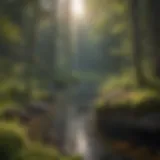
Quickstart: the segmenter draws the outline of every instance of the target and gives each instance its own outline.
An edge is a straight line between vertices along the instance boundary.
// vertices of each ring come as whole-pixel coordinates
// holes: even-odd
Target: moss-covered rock
[[[78,156],[64,156],[56,149],[56,145],[55,147],[50,147],[46,145],[42,145],[41,143],[35,142],[34,143],[30,141],[26,135],[25,130],[24,128],[16,123],[0,122],[0,159],[5,160],[57,160],[65,160],[63,159],[70,160],[79,160],[82,158]]]
[[[11,160],[16,160],[19,156],[21,153],[21,152],[25,145],[25,141],[26,139],[25,135],[24,130],[17,125],[15,124],[1,122],[0,125],[0,159]]]
[[[118,149],[123,149],[124,142],[134,148],[134,146],[139,147],[138,151],[130,151],[137,156],[139,152],[143,147],[152,152],[152,150],[159,151],[160,147],[160,137],[159,139],[160,129],[159,125],[160,123],[160,94],[158,90],[149,88],[138,88],[137,86],[133,85],[128,81],[124,83],[119,84],[119,79],[115,80],[118,83],[113,85],[112,86],[110,82],[107,87],[102,89],[104,90],[99,94],[98,98],[94,104],[96,108],[96,123],[97,131],[99,132],[98,137],[101,139],[107,144],[111,141],[111,145],[113,145],[113,142],[120,142],[120,147],[118,146]],[[117,147],[117,145],[114,144],[114,147]],[[129,152],[126,149],[124,150]]]
[[[152,90],[144,89],[133,89],[131,90],[121,90],[121,92],[116,90],[115,89],[115,94],[112,96],[109,95],[104,98],[100,97],[100,98],[95,105],[96,105],[97,110],[104,110],[111,109],[113,110],[118,109],[135,110],[144,110],[145,112],[148,111],[160,111],[160,96],[158,92]]]

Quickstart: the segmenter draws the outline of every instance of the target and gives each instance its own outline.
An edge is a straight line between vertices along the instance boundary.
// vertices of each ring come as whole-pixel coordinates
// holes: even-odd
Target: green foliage
[[[88,0],[88,8],[92,16],[94,16],[94,20],[93,18],[94,24],[94,31],[97,31],[94,33],[103,34],[119,34],[125,30],[126,30],[128,25],[126,25],[128,22],[126,18],[127,18],[126,11],[127,13],[127,6],[126,8],[127,3],[123,0],[122,1],[116,0],[106,0],[100,3],[96,0],[92,1]],[[96,11],[96,16],[95,13],[95,9]]]
[[[101,64],[102,62],[104,68],[106,68],[106,75],[108,72],[108,75],[117,73],[120,74],[121,70],[127,67],[131,67],[132,65],[132,49],[131,30],[129,12],[128,6],[128,2],[124,0],[104,0],[100,3],[96,0],[88,0],[87,2],[89,11],[91,18],[94,17],[92,20],[92,25],[91,30],[92,34],[100,45],[101,45],[102,49],[101,58]]]
[[[134,90],[127,92],[123,91],[122,93],[121,91],[121,95],[118,95],[113,97],[107,101],[106,99],[101,99],[101,101],[98,101],[100,102],[96,104],[96,107],[100,109],[102,108],[107,109],[119,109],[117,108],[126,109],[136,109],[146,111],[158,111],[160,108],[159,109],[160,102],[160,98],[157,92],[150,90],[145,89],[143,90]]]
[[[108,78],[108,75],[105,79],[102,83],[102,84],[99,88],[99,94],[98,98],[94,101],[94,105],[97,107],[100,107],[105,105],[107,97],[111,94],[120,90],[124,90],[126,88],[134,88],[136,87],[136,83],[135,78],[132,71],[125,71],[127,72],[123,72],[120,74],[113,75]]]
[[[63,160],[80,160],[83,159],[79,156],[64,156],[59,153],[56,149],[45,146],[43,146],[40,144],[31,144],[24,150],[23,151],[21,155],[21,160],[56,160],[54,159]]]
[[[0,159],[11,160],[17,160],[17,159],[21,153],[21,151],[25,144],[25,136],[24,132],[19,126],[15,124],[11,124],[3,122],[1,122],[0,125]]]
[[[103,95],[113,91],[117,89],[130,88],[135,88],[136,86],[136,80],[133,70],[129,69],[127,72],[127,70],[122,72],[122,73],[117,74],[113,75],[110,75],[108,79],[108,75],[107,77],[103,82],[100,88],[99,93]]]
[[[18,77],[16,73],[15,75],[15,66],[17,66],[20,64],[17,62],[18,56],[18,46],[21,42],[22,38],[22,34],[20,26],[18,20],[21,15],[19,11],[21,10],[21,5],[24,2],[17,0],[11,2],[2,0],[0,3],[0,51],[1,49],[0,56],[0,69],[1,67],[0,74],[0,106],[1,106],[6,103],[6,104],[10,103],[9,104],[14,103],[14,97],[10,94],[13,87],[19,90],[19,89],[21,85],[19,82],[19,75]]]
[[[16,123],[14,123],[0,122],[0,159],[11,160],[53,160],[57,159],[62,160],[64,159],[69,160],[80,160],[81,158],[77,156],[65,157],[60,154],[55,148],[48,147],[43,145],[39,143],[33,143],[29,140],[27,136],[26,137],[25,129],[20,126]]]
[[[5,39],[11,43],[15,43],[20,41],[20,31],[19,27],[11,22],[7,17],[3,16],[3,18],[0,14],[0,24],[1,28],[0,31],[0,35]]]
[[[155,100],[159,98],[157,93],[156,92],[145,89],[143,90],[134,90],[123,94],[127,94],[122,98],[115,98],[115,101],[111,103],[111,107],[112,105],[117,107],[122,106],[120,107],[124,106],[130,108],[128,107],[135,108],[139,108],[144,107],[144,108],[146,107],[147,109],[147,106],[144,106],[145,102],[149,100],[149,101],[151,100]]]
[[[24,150],[24,151],[21,156],[22,158],[22,160],[56,160],[54,159],[63,160],[80,160],[83,159],[79,156],[74,156],[66,157],[68,156],[63,156],[56,150],[52,148],[47,147],[47,146],[45,147],[40,144],[31,144],[33,145],[28,148],[29,149]]]
[[[95,100],[94,105],[99,108],[103,107],[108,108],[143,108],[143,107],[147,109],[152,107],[151,105],[152,101],[154,103],[160,103],[160,98],[158,93],[155,89],[147,88],[140,88],[137,86],[136,79],[135,75],[132,73],[135,73],[131,70],[128,71],[120,73],[122,74],[117,74],[114,76],[109,76],[111,77],[106,79],[102,85],[99,90],[99,95],[97,99]],[[154,108],[155,108],[159,105],[156,104]]]
[[[60,155],[55,149],[52,148],[49,148],[45,147],[40,144],[32,144],[32,147],[31,145],[27,146],[27,148],[23,151],[21,156],[22,160],[50,160],[57,159],[61,156]]]

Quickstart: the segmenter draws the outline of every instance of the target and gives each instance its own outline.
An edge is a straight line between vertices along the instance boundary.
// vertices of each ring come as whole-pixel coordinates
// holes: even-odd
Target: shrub
[[[81,158],[77,156],[71,157],[67,156],[63,156],[54,148],[53,148],[46,146],[41,145],[43,144],[37,143],[30,142],[26,135],[25,132],[24,128],[15,123],[0,122],[0,160],[80,160]]]
[[[0,125],[0,159],[5,160],[14,160],[18,158],[25,144],[25,141],[23,129],[18,126],[19,125],[9,123],[1,122]]]

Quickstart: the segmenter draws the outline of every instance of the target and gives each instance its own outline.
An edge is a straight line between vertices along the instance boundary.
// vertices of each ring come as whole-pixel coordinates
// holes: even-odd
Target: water
[[[84,108],[80,113],[79,107],[81,107],[80,103],[85,104],[86,100],[82,97],[78,97],[80,95],[85,97],[85,92],[82,90],[86,88],[81,86],[80,89],[81,91],[77,94],[77,98],[74,97],[76,91],[74,89],[67,92],[66,93],[64,97],[68,100],[71,99],[71,101],[68,101],[67,105],[65,105],[65,110],[61,109],[60,114],[62,118],[60,119],[63,119],[63,123],[66,124],[65,130],[63,130],[65,136],[64,149],[70,154],[78,154],[82,156],[84,160],[123,160],[125,159],[120,156],[112,154],[112,152],[108,146],[108,150],[99,141],[95,131],[94,120],[94,107],[90,108],[86,102],[86,108]],[[64,113],[62,117],[62,112]],[[63,129],[63,125],[61,125],[62,127]],[[59,131],[62,132],[62,130]],[[81,93],[83,92],[84,94]]]
[[[81,114],[78,113],[78,110],[76,110],[76,107],[73,107],[70,112],[70,115],[68,121],[68,131],[67,135],[66,148],[67,148],[69,153],[78,154],[82,156],[83,156],[84,160],[100,160],[99,158],[103,153],[103,148],[101,144],[99,144],[98,140],[97,140],[92,127],[93,126],[92,121],[91,123],[89,119],[90,115],[89,112],[88,112]]]
[[[67,148],[69,153],[74,154],[78,154],[82,156],[83,158],[83,160],[132,160],[120,155],[113,154],[109,146],[108,149],[101,144],[98,140],[98,139],[94,132],[92,123],[90,123],[89,116],[90,114],[88,113],[78,116],[75,111],[71,113],[73,114],[74,112],[74,117],[70,118],[70,123],[68,133],[68,137],[66,145]]]
[[[67,113],[67,124],[65,148],[69,153],[74,154],[78,154],[82,156],[83,156],[84,160],[100,160],[100,155],[102,155],[103,147],[99,143],[96,137],[94,130],[94,124],[93,120],[92,123],[90,120],[92,116],[93,118],[93,106],[92,108],[88,105],[90,101],[94,98],[95,94],[95,89],[97,86],[96,84],[88,83],[83,83],[78,86],[72,89],[73,90],[67,93],[70,93],[70,99],[71,97],[70,105],[68,105],[66,115]],[[83,104],[83,109],[79,109],[81,108]]]

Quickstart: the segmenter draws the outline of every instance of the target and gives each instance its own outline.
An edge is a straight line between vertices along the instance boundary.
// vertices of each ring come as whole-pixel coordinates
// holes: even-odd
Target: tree
[[[157,21],[157,18],[159,14],[159,12],[160,2],[157,0],[151,1],[153,0],[149,0],[147,1],[148,3],[148,9],[147,11],[149,12],[148,17],[149,23],[148,23],[149,25],[148,26],[152,29],[148,30],[150,31],[150,37],[151,41],[150,41],[152,45],[152,53],[151,53],[153,57],[154,61],[153,60],[154,66],[154,72],[157,78],[160,78],[160,63],[159,65],[160,57],[160,53],[159,55],[160,50],[159,43],[160,41],[159,36],[160,38],[159,32],[160,34],[160,24],[158,19]]]
[[[58,16],[57,18],[58,14],[58,1],[56,0],[52,0],[51,9],[51,17],[52,33],[52,53],[51,58],[52,64],[51,62],[52,66],[51,69],[52,75],[51,84],[52,92],[56,91],[55,90],[55,85],[54,81],[56,73],[56,62],[57,46],[57,37],[58,25],[57,27],[58,23],[58,18],[57,20]]]
[[[23,25],[27,26],[25,31],[25,57],[24,55],[26,62],[26,66],[25,71],[26,69],[25,75],[25,79],[26,85],[25,87],[27,96],[26,103],[26,104],[30,103],[30,102],[32,95],[32,78],[33,80],[32,69],[34,64],[35,52],[35,48],[37,37],[37,26],[39,21],[40,7],[39,0],[36,0],[29,4],[28,8],[33,10],[32,15],[30,18],[28,17],[24,17],[25,18],[25,24]],[[29,18],[29,19],[31,21],[26,21]],[[27,16],[27,13],[24,14]]]
[[[71,45],[72,40],[71,25],[72,20],[71,9],[71,0],[67,0],[64,5],[64,10],[65,10],[64,14],[65,26],[66,26],[64,36],[64,46],[66,57],[65,55],[66,61],[66,66],[67,70],[66,71],[69,75],[70,76],[71,76],[72,62],[72,43]]]
[[[128,2],[127,4],[125,0],[120,1],[118,0],[105,0],[100,3],[98,1],[94,0],[95,1],[89,1],[88,4],[90,12],[90,17],[94,17],[94,19],[91,19],[92,23],[92,27],[94,35],[96,35],[103,52],[101,56],[102,56],[102,62],[104,66],[107,71],[107,73],[118,73],[120,72],[128,66],[131,66],[131,44],[130,33],[131,33],[128,15]],[[95,15],[95,11],[96,9],[96,13]]]
[[[145,82],[145,79],[143,74],[142,63],[142,58],[143,60],[142,53],[143,51],[142,46],[142,36],[140,26],[140,20],[141,20],[139,15],[140,11],[139,2],[138,0],[131,0],[130,5],[130,9],[129,9],[131,12],[132,27],[133,33],[132,31],[133,35],[132,33],[133,41],[132,39],[133,43],[133,64],[134,62],[135,69],[137,80],[138,85],[143,86]]]
[[[20,45],[22,41],[22,20],[23,10],[28,2],[29,1],[24,0],[20,1],[21,0],[9,1],[4,1],[2,0],[0,3],[0,26],[1,24],[0,33],[1,36],[0,41],[0,48],[1,52],[0,55],[1,63],[3,70],[3,72],[1,72],[1,84],[4,84],[2,85],[7,87],[5,93],[2,86],[1,87],[1,95],[5,94],[5,98],[9,96],[10,98],[9,93],[13,88],[17,88],[17,89],[21,87],[19,73],[19,67],[22,62],[22,57]]]
[[[112,68],[110,73],[118,73],[125,69],[126,66],[134,69],[138,86],[146,86],[148,82],[148,74],[146,78],[147,71],[148,73],[150,68],[153,68],[155,74],[158,78],[159,66],[159,46],[159,42],[157,34],[159,28],[159,24],[156,18],[154,18],[158,15],[158,11],[159,2],[152,1],[148,0],[147,1],[141,0],[143,1],[132,0],[128,1],[124,0],[115,0],[111,1],[109,0],[105,0],[100,3],[96,0],[92,1],[92,2],[88,0],[89,2],[90,15],[94,16],[93,23],[94,29],[99,37],[101,45],[103,48],[103,54],[104,66]],[[150,67],[149,69],[144,66],[144,62],[148,61]],[[110,66],[108,61],[112,61]],[[106,59],[106,64],[104,63]],[[96,11],[96,16],[95,13],[95,9]]]

